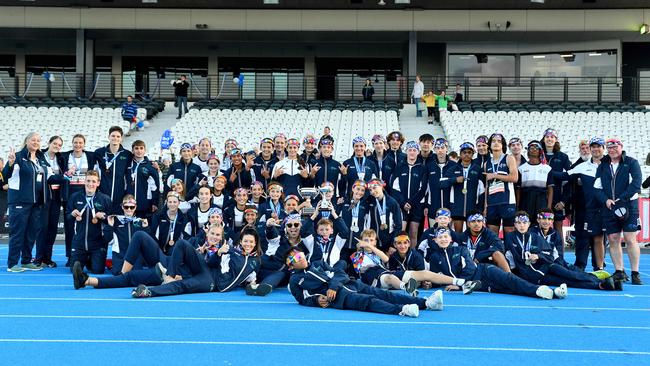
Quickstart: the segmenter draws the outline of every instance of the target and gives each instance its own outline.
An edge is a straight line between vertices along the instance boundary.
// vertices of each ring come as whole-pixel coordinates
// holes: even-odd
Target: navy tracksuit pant
[[[43,226],[43,219],[46,206],[42,204],[32,204],[27,203],[23,204],[8,204],[10,235],[8,253],[8,269],[16,265],[19,261],[23,264],[27,264],[31,262],[32,258],[32,250],[41,233]]]
[[[539,286],[533,284],[511,273],[508,273],[493,265],[489,264],[478,264],[477,269],[474,275],[471,279],[472,281],[480,280],[482,285],[480,291],[500,293],[536,297],[536,292]]]
[[[44,215],[43,220],[46,220],[46,227],[43,228],[36,245],[36,255],[35,262],[48,262],[52,261],[53,246],[57,236],[59,219],[61,211],[61,198],[56,196],[60,195],[59,190],[52,191],[53,196],[46,208],[44,208]]]
[[[108,250],[104,247],[88,250],[88,251],[83,248],[75,248],[71,253],[70,259],[70,263],[79,262],[85,267],[87,268],[89,272],[96,274],[103,274],[106,266],[107,251]]]
[[[590,289],[599,289],[600,280],[595,276],[584,272],[572,271],[558,264],[551,264],[548,269],[545,276],[539,282],[546,285],[558,286],[564,283],[570,287]]]
[[[126,261],[134,265],[134,269],[140,269],[143,265],[149,268],[154,268],[157,263],[161,262],[165,267],[168,263],[169,257],[164,254],[160,248],[156,240],[144,231],[137,231],[132,237],[126,252],[123,257],[123,259],[118,255],[117,261],[120,262]],[[121,271],[122,266],[121,262],[117,267],[114,257],[113,263],[113,267],[120,271]]]
[[[111,288],[134,287],[138,286],[139,284],[143,284],[149,286],[161,285],[161,280],[154,268],[151,269],[135,270],[116,276],[102,277],[98,278],[98,284],[95,288]]]
[[[422,298],[409,296],[383,289],[366,285],[359,280],[346,283],[338,292],[337,298],[330,306],[339,309],[355,310],[387,314],[399,314],[404,304],[417,304],[421,310],[426,308],[426,300]]]
[[[184,272],[183,280],[176,281],[149,288],[151,292],[152,296],[165,296],[189,293],[209,292],[214,290],[215,286],[211,270],[204,259],[202,254],[198,253],[194,247],[188,242],[184,240],[181,240],[175,244],[170,261],[167,274],[173,276]]]
[[[275,270],[261,269],[258,273],[259,279],[260,277],[262,283],[270,285],[274,288],[276,288],[280,286],[287,285],[289,280],[290,274],[286,269],[282,270]]]

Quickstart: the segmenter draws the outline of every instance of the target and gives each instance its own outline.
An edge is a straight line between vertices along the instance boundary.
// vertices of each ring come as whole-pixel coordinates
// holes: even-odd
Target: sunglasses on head
[[[300,227],[300,223],[296,222],[292,223],[287,223],[286,226],[288,228],[296,228]]]
[[[518,223],[529,223],[530,221],[529,217],[527,216],[525,216],[521,215],[523,216],[518,216],[515,218],[515,222]]]

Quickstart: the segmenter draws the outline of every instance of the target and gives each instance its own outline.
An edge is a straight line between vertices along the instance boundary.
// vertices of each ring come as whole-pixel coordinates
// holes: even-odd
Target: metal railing
[[[443,89],[453,96],[458,82],[465,101],[572,102],[650,102],[650,78],[576,77],[494,77],[422,76],[425,90],[433,89],[436,93]],[[244,80],[242,85],[233,81],[236,75],[229,73],[220,73],[216,75],[188,75],[191,86],[187,93],[190,100],[211,99],[297,99],[363,100],[362,89],[366,79],[357,74],[319,75],[305,75],[301,73],[251,73],[242,73]],[[74,97],[83,99],[102,98],[120,99],[130,95],[145,99],[154,98],[170,100],[174,99],[174,89],[170,82],[180,76],[167,72],[164,79],[154,72],[138,76],[133,73],[113,74],[99,72],[93,75],[53,72],[54,79],[48,81],[41,75],[29,73],[10,76],[5,72],[0,72],[0,97],[23,98],[67,98]],[[373,101],[409,102],[415,77],[378,75],[372,78],[374,90]]]

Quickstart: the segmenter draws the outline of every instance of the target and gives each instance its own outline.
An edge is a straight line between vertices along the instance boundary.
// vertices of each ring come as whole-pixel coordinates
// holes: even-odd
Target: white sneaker
[[[536,291],[536,295],[541,298],[551,300],[549,299],[553,299],[554,292],[551,288],[545,285],[539,286]]]
[[[555,288],[554,291],[555,296],[558,298],[563,299],[567,297],[568,295],[568,288],[566,284],[561,284],[560,286]]]
[[[439,311],[443,310],[443,294],[442,290],[436,290],[432,295],[427,298],[425,303],[427,308],[427,309],[432,310]]]
[[[407,305],[403,305],[402,310],[399,314],[401,316],[411,317],[416,318],[419,316],[419,308],[417,304],[405,304]]]

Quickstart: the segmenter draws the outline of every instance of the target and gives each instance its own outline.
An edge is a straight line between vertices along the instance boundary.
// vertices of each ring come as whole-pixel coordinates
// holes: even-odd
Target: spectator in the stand
[[[436,122],[440,122],[440,113],[436,106],[436,97],[433,92],[433,90],[429,90],[426,95],[423,96],[422,99],[426,105],[428,117],[428,124],[433,124],[434,118]]]
[[[127,100],[122,106],[121,115],[124,120],[129,122],[132,129],[136,122],[135,119],[137,115],[137,111],[138,107],[133,101],[133,97],[131,95],[127,95]]]
[[[186,79],[186,75],[181,75],[179,79],[175,80],[172,84],[174,88],[174,92],[176,99],[176,104],[178,108],[178,114],[177,119],[180,119],[184,113],[188,113],[187,101],[188,91],[190,84]]]
[[[420,75],[416,75],[416,77],[411,97],[412,99],[412,104],[413,102],[416,106],[416,117],[422,117],[422,111],[418,108],[418,104],[422,97],[424,93],[424,85],[421,79]]]
[[[457,83],[455,89],[454,104],[459,104],[457,103],[463,102],[463,93],[462,88],[460,83]]]
[[[375,92],[370,79],[366,79],[365,84],[362,90],[362,94],[364,99],[364,101],[372,101],[373,96]]]
[[[446,96],[446,92],[443,88],[442,90],[440,90],[439,94],[435,96],[439,111],[440,110],[445,110],[452,109],[453,102],[453,98],[450,96]]]
[[[325,126],[323,130],[323,134],[321,138],[321,139],[325,137],[331,137],[331,130],[329,126]]]

